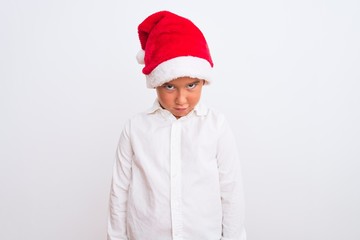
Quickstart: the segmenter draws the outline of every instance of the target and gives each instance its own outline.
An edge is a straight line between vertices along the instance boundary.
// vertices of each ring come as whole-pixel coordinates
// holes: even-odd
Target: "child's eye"
[[[173,90],[174,88],[174,86],[169,84],[167,84],[163,85],[164,88],[168,90]]]
[[[187,87],[188,89],[192,89],[196,87],[197,85],[197,83],[190,83],[192,84],[188,84]]]

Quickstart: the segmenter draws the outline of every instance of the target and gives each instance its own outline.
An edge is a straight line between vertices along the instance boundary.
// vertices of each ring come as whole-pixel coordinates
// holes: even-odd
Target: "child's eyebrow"
[[[198,84],[201,80],[195,80],[195,81],[185,84],[187,85],[194,84]],[[173,86],[175,85],[169,82],[168,82],[161,85],[162,86],[169,86],[169,85]]]
[[[186,85],[192,84],[196,84],[200,82],[200,80],[195,80],[195,81],[188,84]]]

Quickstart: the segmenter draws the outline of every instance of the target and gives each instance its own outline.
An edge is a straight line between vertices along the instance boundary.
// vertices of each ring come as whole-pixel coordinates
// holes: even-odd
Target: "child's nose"
[[[183,91],[180,90],[177,95],[176,102],[176,104],[180,105],[185,104],[187,100],[186,99],[186,93],[187,92]]]

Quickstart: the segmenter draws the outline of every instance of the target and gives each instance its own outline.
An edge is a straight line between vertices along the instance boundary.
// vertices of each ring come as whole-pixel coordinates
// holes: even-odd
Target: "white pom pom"
[[[140,49],[136,56],[137,62],[140,64],[145,64],[144,59],[145,55],[145,51],[142,49]]]

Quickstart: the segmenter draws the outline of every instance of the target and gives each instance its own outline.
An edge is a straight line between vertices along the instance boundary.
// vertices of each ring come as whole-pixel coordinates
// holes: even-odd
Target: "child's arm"
[[[108,221],[108,227],[107,240],[128,240],[126,228],[127,204],[129,183],[131,176],[131,166],[133,151],[130,143],[129,134],[129,124],[127,124],[121,134],[118,146],[116,153],[116,161],[113,170],[113,175],[111,188],[110,201],[110,213]]]
[[[224,121],[218,144],[218,162],[220,185],[223,214],[223,220],[222,225],[223,231],[221,240],[246,240],[246,235],[244,225],[244,203],[240,161],[239,160],[237,146],[235,139],[229,126],[226,121]]]

